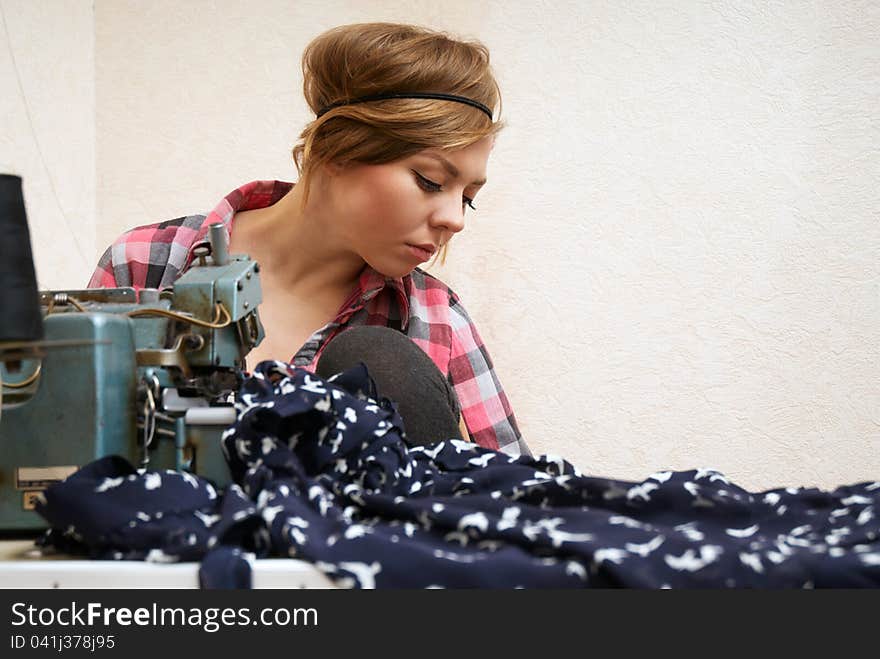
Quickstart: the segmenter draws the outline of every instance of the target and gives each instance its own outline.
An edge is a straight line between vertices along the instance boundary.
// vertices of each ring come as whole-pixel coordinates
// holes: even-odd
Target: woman
[[[103,254],[89,287],[168,287],[192,261],[192,248],[205,238],[210,224],[222,221],[230,231],[230,253],[246,253],[260,264],[263,296],[259,311],[267,338],[247,356],[250,367],[265,359],[283,360],[328,377],[363,360],[377,384],[379,393],[397,402],[411,443],[427,443],[456,436],[515,455],[529,454],[483,342],[454,291],[416,266],[444,254],[450,239],[465,227],[465,213],[486,181],[486,164],[500,125],[491,118],[500,96],[485,47],[414,26],[378,23],[341,26],[319,36],[308,45],[303,56],[304,96],[317,117],[307,125],[292,153],[300,176],[296,185],[278,181],[249,183],[229,194],[208,215],[195,215],[127,231]]]

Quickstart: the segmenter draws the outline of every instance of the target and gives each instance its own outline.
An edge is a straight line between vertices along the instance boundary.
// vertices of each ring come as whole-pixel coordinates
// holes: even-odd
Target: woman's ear
[[[324,164],[324,170],[326,175],[330,177],[335,177],[342,173],[346,167],[345,164],[336,161],[332,161]]]

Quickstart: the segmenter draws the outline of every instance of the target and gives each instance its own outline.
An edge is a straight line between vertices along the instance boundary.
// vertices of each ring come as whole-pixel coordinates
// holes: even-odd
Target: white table
[[[199,588],[198,576],[199,562],[162,564],[137,561],[95,561],[54,554],[42,554],[32,540],[0,540],[0,588],[93,588],[97,589],[120,588]],[[333,588],[333,583],[310,563],[293,559],[259,559],[253,562],[253,588]]]

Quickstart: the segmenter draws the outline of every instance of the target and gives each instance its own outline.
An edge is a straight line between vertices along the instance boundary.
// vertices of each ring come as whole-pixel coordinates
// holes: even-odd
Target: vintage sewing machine
[[[230,399],[240,384],[246,354],[263,340],[263,329],[256,310],[262,299],[258,264],[246,256],[229,255],[222,224],[210,227],[209,241],[196,247],[194,264],[167,290],[121,288],[40,292],[44,339],[38,342],[0,343],[0,378],[2,385],[0,429],[0,532],[34,531],[46,526],[32,508],[35,496],[53,482],[60,481],[91,460],[112,454],[124,456],[138,468],[188,470],[224,486],[230,479],[221,447],[221,434],[236,418]]]

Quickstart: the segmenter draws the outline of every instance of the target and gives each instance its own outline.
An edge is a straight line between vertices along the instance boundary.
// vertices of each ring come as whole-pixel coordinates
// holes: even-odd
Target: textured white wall
[[[0,172],[22,176],[38,284],[43,288],[81,287],[92,270],[96,245],[95,101],[94,92],[94,13],[92,3],[84,0],[0,0]]]
[[[590,474],[639,479],[656,470],[714,466],[751,490],[789,484],[831,486],[880,474],[880,122],[880,6],[871,2],[442,2],[255,1],[96,1],[97,240],[94,255],[126,227],[207,209],[226,192],[250,178],[294,177],[288,151],[308,117],[300,94],[299,55],[310,38],[334,24],[385,19],[419,23],[479,38],[490,47],[504,93],[507,128],[495,149],[488,184],[445,266],[436,272],[456,288],[479,324],[530,444],[537,452],[559,453]],[[50,146],[67,150],[61,137]],[[3,8],[25,4],[1,0]]]

